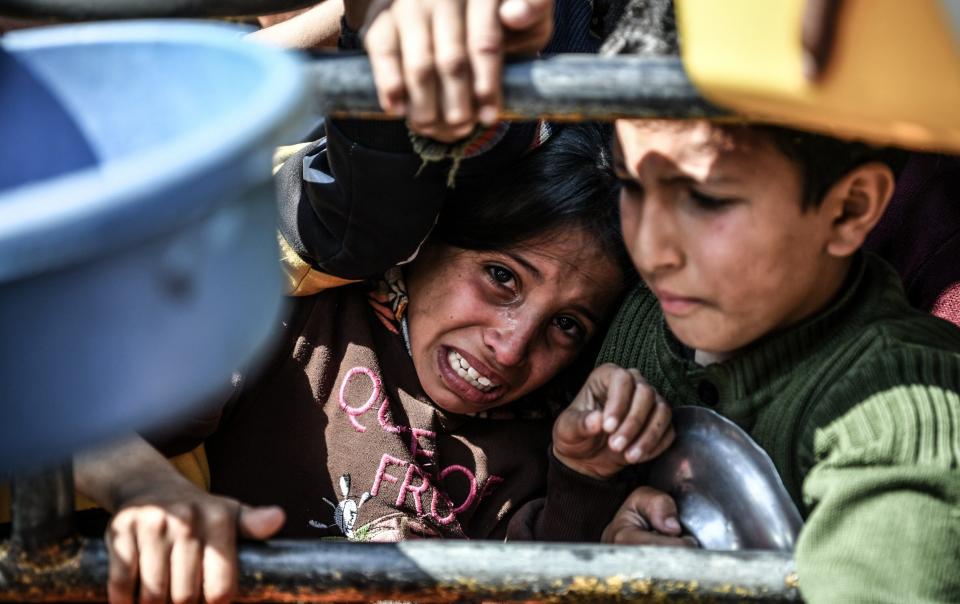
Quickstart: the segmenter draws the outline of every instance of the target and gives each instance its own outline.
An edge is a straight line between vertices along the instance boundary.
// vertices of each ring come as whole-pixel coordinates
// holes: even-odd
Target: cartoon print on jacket
[[[354,527],[361,507],[371,496],[369,492],[364,492],[359,499],[349,496],[351,483],[350,474],[344,474],[340,477],[339,484],[342,500],[335,504],[324,497],[323,499],[334,511],[334,524],[339,528],[343,535],[349,539],[354,538]],[[332,526],[315,520],[309,520],[310,526],[320,529],[326,529]]]

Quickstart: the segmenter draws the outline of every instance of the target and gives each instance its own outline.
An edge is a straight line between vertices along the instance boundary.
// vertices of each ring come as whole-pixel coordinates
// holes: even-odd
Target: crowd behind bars
[[[805,520],[795,554],[802,595],[810,601],[955,601],[960,598],[960,290],[957,264],[960,164],[951,156],[886,148],[770,125],[648,119],[571,125],[499,121],[499,71],[505,54],[584,52],[676,54],[679,46],[669,1],[508,0],[327,1],[299,12],[263,18],[253,40],[299,48],[367,49],[381,104],[397,121],[326,120],[321,138],[280,149],[276,174],[282,259],[294,305],[265,366],[224,377],[225,393],[185,422],[76,456],[76,487],[107,511],[111,602],[228,601],[236,586],[236,539],[282,537],[368,541],[438,538],[575,541],[696,547],[696,540],[683,533],[672,498],[646,485],[644,466],[672,443],[671,406],[706,405],[737,423],[767,452]],[[807,75],[814,80],[829,70],[831,3],[808,2]],[[87,513],[91,528],[106,514]]]

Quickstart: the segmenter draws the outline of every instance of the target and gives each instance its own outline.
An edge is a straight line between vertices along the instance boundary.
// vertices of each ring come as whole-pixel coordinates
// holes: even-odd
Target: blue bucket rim
[[[241,39],[249,29],[235,24],[182,20],[145,20],[61,25],[11,32],[0,39],[3,49],[13,53],[63,46],[87,46],[125,42],[143,44],[184,44],[238,53],[260,67],[262,76],[256,89],[246,90],[242,101],[186,133],[157,144],[144,151],[45,180],[0,192],[0,281],[8,281],[82,262],[107,252],[171,230],[194,217],[205,208],[212,212],[230,190],[214,199],[196,199],[204,194],[175,196],[163,203],[183,206],[183,212],[165,212],[166,221],[159,221],[147,216],[106,237],[89,237],[90,227],[112,214],[157,202],[157,190],[189,190],[187,185],[200,174],[230,173],[230,184],[237,193],[252,183],[240,168],[244,158],[237,156],[239,150],[280,143],[282,136],[292,134],[297,121],[305,116],[308,105],[303,57],[296,53]]]

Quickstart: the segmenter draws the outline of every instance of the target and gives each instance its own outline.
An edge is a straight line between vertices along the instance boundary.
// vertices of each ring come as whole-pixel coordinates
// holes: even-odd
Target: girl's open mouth
[[[468,359],[463,353],[442,345],[438,351],[437,361],[442,379],[451,390],[466,401],[475,404],[487,404],[499,398],[504,388],[496,376],[487,375],[482,368],[479,370]]]

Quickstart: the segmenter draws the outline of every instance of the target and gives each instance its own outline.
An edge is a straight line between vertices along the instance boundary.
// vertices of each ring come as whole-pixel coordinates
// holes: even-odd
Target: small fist
[[[603,533],[601,539],[603,543],[691,547],[697,547],[697,542],[693,537],[681,535],[682,530],[678,518],[676,504],[669,495],[649,487],[639,487],[630,494]]]
[[[628,465],[649,461],[660,454],[672,443],[674,436],[669,405],[648,385],[636,369],[624,369],[612,364],[604,364],[594,370],[570,406],[558,417],[553,430],[553,450],[556,458],[570,468],[582,474],[602,479],[611,477]]]

